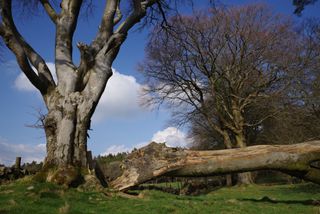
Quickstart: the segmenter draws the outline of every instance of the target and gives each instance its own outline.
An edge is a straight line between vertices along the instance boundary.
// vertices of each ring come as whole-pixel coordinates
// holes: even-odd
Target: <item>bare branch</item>
[[[125,34],[129,33],[127,32],[146,15],[146,9],[151,6],[160,0],[148,0],[144,1],[138,0],[133,0],[134,10],[120,25],[115,32],[118,33]]]
[[[277,110],[279,111],[276,111],[272,113],[265,116],[256,122],[254,123],[244,123],[244,126],[251,127],[259,125],[264,121],[269,118],[273,117],[279,113],[281,111]]]
[[[19,66],[29,80],[41,93],[45,94],[47,86],[41,81],[39,77],[33,70],[29,63],[28,59],[23,50],[23,48],[19,43],[13,36],[8,36],[6,34],[4,39],[7,46],[15,55]]]
[[[40,1],[46,12],[50,18],[53,22],[54,23],[56,24],[57,23],[58,15],[48,0],[40,0]]]
[[[121,14],[119,7],[120,0],[108,0],[106,4],[101,23],[99,27],[99,31],[96,37],[92,43],[91,46],[94,52],[93,54],[95,54],[100,50],[110,37],[111,36],[113,32],[114,22],[115,16],[116,12]],[[119,21],[115,20],[115,21],[119,22],[120,20]]]
[[[162,27],[167,26],[168,26],[168,21],[167,21],[165,12],[160,1],[157,1],[156,3],[158,7],[163,20],[162,19],[161,25]]]
[[[316,0],[293,0],[293,5],[296,7],[294,13],[300,16],[302,12],[305,8],[305,6],[309,5],[310,4],[314,4],[314,3],[318,1]]]
[[[2,12],[1,14],[3,21],[1,28],[1,34],[7,46],[13,51],[17,58],[19,65],[22,70],[33,84],[37,88],[43,93],[45,93],[47,87],[55,85],[54,81],[49,69],[46,64],[42,57],[28,44],[17,30],[13,20],[12,15],[11,8],[12,4],[11,0],[6,1],[1,1]],[[33,71],[29,63],[30,62],[37,69],[38,75]]]
[[[47,114],[43,113],[44,112],[40,109],[42,108],[34,108],[32,109],[36,112],[34,113],[30,114],[36,118],[36,122],[33,124],[27,124],[24,126],[31,128],[41,129],[45,129],[45,119]]]
[[[80,10],[83,0],[62,0],[61,5],[62,10],[57,22],[56,45],[56,66],[65,66],[75,68],[72,59],[72,44],[74,32],[76,27]]]
[[[120,8],[120,0],[118,0],[118,3],[116,11],[116,18],[115,16],[113,23],[114,21],[114,26],[118,24],[121,20],[123,16],[121,11]]]

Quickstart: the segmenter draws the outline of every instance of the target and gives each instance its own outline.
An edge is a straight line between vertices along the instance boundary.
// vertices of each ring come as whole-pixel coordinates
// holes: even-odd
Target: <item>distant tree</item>
[[[261,124],[261,129],[256,130],[256,135],[253,141],[262,144],[289,144],[300,143],[305,141],[316,140],[320,139],[320,129],[319,125],[320,120],[308,109],[302,106],[291,105],[286,107],[275,117],[269,118]]]
[[[284,142],[288,144],[298,143],[309,140],[315,140],[320,138],[320,128],[319,124],[320,120],[319,114],[320,110],[320,95],[319,91],[320,75],[319,71],[320,55],[320,23],[318,19],[310,19],[303,22],[298,31],[300,38],[301,48],[301,69],[290,78],[290,84],[282,94],[281,99],[275,100],[256,107],[255,111],[251,113],[251,117],[254,117],[261,112],[267,112],[273,109],[277,109],[279,110],[276,116],[268,118],[261,123],[258,128],[249,130],[249,141],[258,143],[259,144],[283,144]]]
[[[246,118],[250,121],[255,121],[263,115],[267,115],[277,111],[277,114],[267,118],[256,126],[247,127],[246,132],[247,142],[252,145],[257,144],[283,144],[284,142],[288,144],[298,143],[309,140],[315,140],[320,138],[319,116],[320,108],[320,95],[319,91],[320,75],[319,71],[320,55],[320,23],[318,19],[310,19],[303,22],[298,31],[301,45],[300,56],[301,68],[290,77],[290,85],[282,92],[281,96],[270,99],[261,100],[250,107],[246,113]],[[207,129],[199,129],[198,125],[195,130],[203,136],[202,141],[197,138],[197,142],[201,148],[207,148],[207,145],[212,145],[212,137],[217,136]],[[207,136],[212,135],[210,140]],[[192,135],[196,134],[192,130]]]
[[[291,90],[294,95],[291,99],[291,103],[290,107],[301,113],[296,113],[290,114],[291,117],[296,118],[300,116],[300,120],[294,122],[290,124],[296,124],[299,128],[296,133],[301,133],[301,130],[304,130],[304,134],[299,137],[297,136],[296,140],[298,139],[302,141],[313,139],[320,139],[320,125],[319,127],[320,120],[320,74],[319,70],[320,62],[320,19],[310,19],[305,21],[302,27],[301,33],[304,39],[304,43],[305,52],[304,56],[306,65],[308,63],[308,69],[305,69],[301,74],[296,76],[296,82],[294,85],[296,90]]]
[[[303,100],[303,103],[306,108],[310,109],[317,118],[320,119],[320,74],[319,70],[320,64],[320,19],[310,19],[305,22],[303,28],[303,32],[306,42],[305,46],[306,48],[306,54],[309,59],[309,64],[311,65],[310,69],[303,73],[303,75],[300,79],[298,87],[298,91],[300,95],[298,98]]]
[[[179,16],[171,19],[169,23],[173,26],[166,31],[160,31],[156,28],[152,35],[148,45],[146,60],[142,64],[141,69],[146,78],[146,90],[149,103],[164,104],[173,109],[173,116],[177,122],[184,123],[192,122],[194,128],[193,133],[199,128],[203,128],[216,135],[220,141],[223,141],[225,148],[243,147],[247,146],[246,135],[246,128],[259,125],[262,121],[276,113],[270,111],[265,114],[261,113],[258,118],[249,120],[246,116],[251,107],[267,100],[279,96],[288,83],[289,72],[297,71],[300,65],[298,60],[299,46],[295,44],[298,40],[291,21],[271,11],[266,6],[254,4],[249,6],[212,10],[208,12],[201,12],[192,16]],[[244,178],[243,183],[249,182]]]

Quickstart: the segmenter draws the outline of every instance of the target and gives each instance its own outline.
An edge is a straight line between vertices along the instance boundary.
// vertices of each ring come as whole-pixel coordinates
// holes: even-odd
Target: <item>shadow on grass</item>
[[[131,190],[140,190],[138,191],[145,190],[155,190],[169,193],[177,195],[179,195],[180,190],[176,188],[168,187],[158,186],[154,185],[150,185],[146,186],[140,185],[141,186],[136,186],[131,188]],[[132,194],[130,191],[126,193]],[[133,192],[133,194],[137,194],[134,192]]]
[[[168,193],[170,194],[179,195],[184,195],[193,196],[204,195],[222,188],[222,186],[209,187],[203,186],[201,187],[189,185],[183,187],[177,188],[172,187],[168,187],[153,185],[149,185],[145,186],[141,185],[140,186],[132,187],[131,190],[140,190],[138,191],[145,190],[155,190]],[[136,194],[136,192],[133,192],[133,194]],[[130,190],[129,193],[130,195]]]
[[[307,184],[298,185],[294,185],[290,188],[284,187],[279,186],[279,189],[285,193],[302,193],[308,193],[315,194],[320,192],[320,185],[312,183],[305,183]]]
[[[280,203],[289,204],[298,204],[307,205],[316,206],[320,206],[320,200],[278,200],[270,199],[270,198],[266,196],[261,199],[239,199],[237,200],[246,201],[262,203],[271,203],[276,204]]]

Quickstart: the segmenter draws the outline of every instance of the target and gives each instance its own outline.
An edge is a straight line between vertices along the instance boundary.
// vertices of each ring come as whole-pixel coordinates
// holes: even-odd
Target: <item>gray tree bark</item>
[[[62,0],[60,5],[61,9],[58,13],[48,0],[38,0],[56,28],[55,47],[55,66],[58,79],[56,83],[45,61],[27,42],[19,32],[14,22],[12,12],[12,0],[0,0],[1,17],[0,24],[0,34],[6,45],[16,57],[18,65],[33,85],[40,91],[48,111],[44,121],[44,126],[47,142],[47,154],[44,165],[44,169],[48,181],[52,181],[61,184],[70,185],[78,179],[83,171],[90,165],[88,157],[87,144],[87,132],[90,128],[90,121],[108,81],[112,74],[112,64],[118,53],[121,45],[126,38],[128,31],[146,15],[147,8],[158,2],[157,0],[142,1],[138,0],[131,0],[132,6],[130,13],[123,18],[120,8],[120,0],[106,0],[106,5],[97,34],[92,43],[88,45],[81,43],[77,44],[81,57],[79,66],[75,65],[72,58],[73,46],[72,48],[73,38],[83,0]],[[36,69],[35,73],[32,67]]]
[[[131,153],[125,160],[120,163],[111,164],[113,174],[107,175],[109,185],[113,188],[122,191],[134,186],[142,183],[159,176],[180,176],[185,177],[208,176],[268,169],[269,170],[276,170],[316,183],[320,184],[320,170],[314,163],[320,160],[320,141],[313,141],[291,145],[279,145],[275,146],[267,145],[252,146],[244,148],[231,149],[211,151],[193,151],[167,147],[163,144],[152,143],[145,147]]]

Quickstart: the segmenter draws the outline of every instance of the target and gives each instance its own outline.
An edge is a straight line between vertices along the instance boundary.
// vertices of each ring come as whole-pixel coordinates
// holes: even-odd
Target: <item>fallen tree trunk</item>
[[[145,182],[156,177],[161,176],[189,177],[218,175],[237,172],[243,172],[259,170],[276,170],[316,183],[320,184],[320,169],[316,162],[320,160],[320,141],[314,141],[291,145],[262,145],[243,148],[223,150],[205,151],[194,151],[167,147],[163,144],[151,143],[147,146],[132,152],[128,156],[124,161],[112,164],[112,175],[108,175],[108,182],[110,187],[121,191]]]

